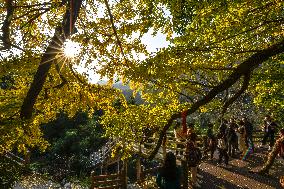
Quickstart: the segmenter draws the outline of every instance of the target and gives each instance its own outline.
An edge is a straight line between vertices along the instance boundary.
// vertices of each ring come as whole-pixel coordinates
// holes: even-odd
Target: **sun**
[[[81,51],[81,47],[79,43],[77,42],[75,42],[69,39],[68,39],[64,42],[63,46],[63,50],[64,54],[67,58],[73,58],[77,56],[78,56]]]

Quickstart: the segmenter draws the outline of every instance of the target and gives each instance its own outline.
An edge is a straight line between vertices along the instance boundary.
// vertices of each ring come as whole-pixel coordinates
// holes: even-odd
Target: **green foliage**
[[[262,65],[256,72],[256,76],[252,82],[251,92],[254,98],[254,103],[261,109],[263,109],[263,116],[266,114],[271,114],[277,120],[283,123],[284,121],[283,117],[284,99],[284,90],[283,92],[284,87],[283,80],[284,68],[283,63],[284,65],[284,56],[281,55],[276,58],[269,61]]]
[[[25,173],[25,168],[22,166],[16,163],[10,159],[4,156],[0,156],[0,187],[3,189],[7,189],[12,188],[12,187],[15,183],[15,182],[19,180],[21,176]]]
[[[87,114],[83,112],[78,112],[74,117],[68,118],[66,114],[62,113],[59,114],[56,120],[53,121],[43,125],[42,124],[44,137],[50,144],[50,148],[49,146],[44,154],[38,154],[33,157],[34,161],[39,163],[40,167],[37,169],[40,171],[47,170],[47,173],[60,182],[63,178],[67,178],[71,179],[72,177],[83,178],[89,175],[91,170],[90,158],[90,154],[98,150],[106,141],[103,137],[103,132],[100,124],[98,122],[99,118],[98,114],[94,115],[92,119],[89,119]]]

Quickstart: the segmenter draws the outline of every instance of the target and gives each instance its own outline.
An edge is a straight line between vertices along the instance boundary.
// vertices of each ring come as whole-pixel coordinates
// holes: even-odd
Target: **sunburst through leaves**
[[[73,58],[77,56],[78,56],[81,51],[81,47],[79,43],[77,42],[75,42],[69,39],[68,39],[64,42],[63,46],[63,50],[64,54],[67,58]]]

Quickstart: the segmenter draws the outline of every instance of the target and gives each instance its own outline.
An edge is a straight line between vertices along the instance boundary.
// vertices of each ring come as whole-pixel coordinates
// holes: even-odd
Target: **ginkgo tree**
[[[1,135],[1,154],[16,147],[25,151],[26,147],[42,146],[46,147],[38,128],[39,124],[54,119],[57,112],[62,110],[72,115],[79,109],[91,112],[95,109],[105,109],[105,115],[102,121],[105,125],[108,135],[121,137],[125,135],[127,140],[133,143],[136,136],[128,134],[133,129],[140,134],[144,128],[153,127],[160,135],[157,145],[149,157],[153,158],[161,143],[164,135],[175,119],[181,117],[181,111],[191,114],[200,110],[205,111],[211,102],[218,100],[221,115],[225,113],[228,107],[247,90],[255,76],[266,62],[282,64],[284,47],[283,28],[284,21],[283,2],[278,0],[258,1],[234,1],[218,0],[214,1],[180,0],[141,0],[137,1],[129,0],[122,1],[58,0],[47,1],[31,0],[8,0],[0,3],[1,20],[2,24],[1,30],[2,52],[0,77],[13,77],[12,88],[1,88],[1,120]],[[171,43],[168,48],[163,48],[153,54],[148,53],[140,38],[150,30],[165,34]],[[111,88],[111,83],[115,77],[128,84],[145,99],[145,104],[137,106],[128,105],[120,92]],[[88,83],[88,77],[76,73],[76,66],[84,66],[109,79],[110,85],[102,86]],[[79,55],[73,59],[66,58],[61,50],[66,39],[80,43],[82,48]],[[116,98],[122,101],[122,110],[113,109],[113,102]],[[20,52],[16,57],[8,54],[14,54],[16,48]],[[230,95],[225,94],[229,91]]]

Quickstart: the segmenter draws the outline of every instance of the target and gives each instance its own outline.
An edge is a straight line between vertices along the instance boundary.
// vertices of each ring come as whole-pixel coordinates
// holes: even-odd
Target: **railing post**
[[[137,160],[136,166],[137,170],[137,176],[136,174],[137,178],[137,181],[140,181],[141,177],[141,160],[140,156],[142,148],[141,150],[141,143],[139,146],[139,156]]]
[[[101,164],[100,169],[100,174],[103,175],[103,164]]]
[[[118,160],[117,165],[118,163],[117,168],[117,172],[119,175],[120,171],[120,160]]]
[[[94,184],[94,178],[95,172],[93,170],[91,173],[91,179],[90,177],[91,183],[90,189],[94,189],[95,185]]]
[[[122,176],[121,174],[122,178],[122,187],[123,189],[127,189],[127,172],[128,164],[127,159],[124,159],[123,161],[123,165]]]

